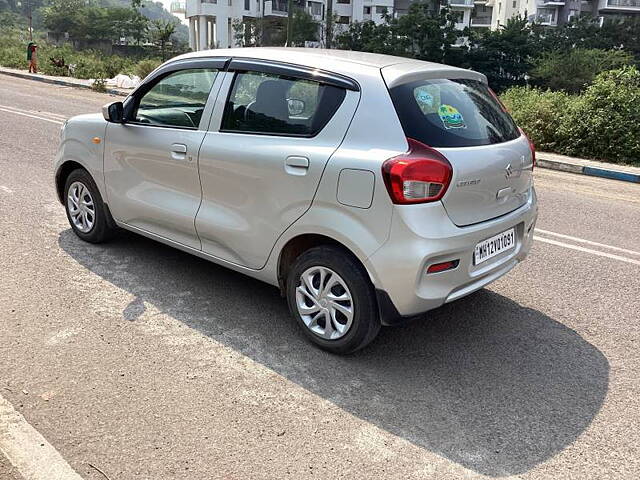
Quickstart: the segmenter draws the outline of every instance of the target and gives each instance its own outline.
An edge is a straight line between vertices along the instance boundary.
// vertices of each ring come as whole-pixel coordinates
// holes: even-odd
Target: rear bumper
[[[388,241],[371,256],[365,264],[375,285],[383,323],[387,325],[401,322],[407,318],[415,316],[467,295],[489,284],[507,273],[526,257],[533,240],[533,232],[537,215],[537,202],[535,190],[531,188],[527,202],[522,207],[499,218],[466,227],[457,227],[449,218],[441,203],[404,206],[394,208],[391,229]],[[516,231],[516,246],[477,266],[473,262],[473,253],[477,243],[513,227]],[[427,274],[428,265],[458,259],[457,268],[443,272]]]

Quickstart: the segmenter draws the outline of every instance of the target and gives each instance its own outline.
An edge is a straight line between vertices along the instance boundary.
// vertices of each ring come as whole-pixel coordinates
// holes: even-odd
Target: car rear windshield
[[[391,96],[406,136],[433,147],[464,147],[494,144],[513,140],[520,136],[517,126],[487,85],[480,81],[467,79],[428,79],[399,85],[390,89]]]

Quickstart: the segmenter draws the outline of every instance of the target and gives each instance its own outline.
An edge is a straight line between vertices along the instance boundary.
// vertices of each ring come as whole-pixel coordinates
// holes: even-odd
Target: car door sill
[[[269,277],[264,267],[258,270],[247,267],[225,260],[189,246],[162,236],[117,220],[114,220],[117,225],[122,228],[175,248],[199,257],[219,265],[247,275],[275,286],[279,286],[276,279],[272,280]]]

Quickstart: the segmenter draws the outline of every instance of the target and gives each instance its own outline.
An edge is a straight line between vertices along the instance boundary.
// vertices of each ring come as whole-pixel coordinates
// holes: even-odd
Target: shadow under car
[[[415,321],[403,328],[386,328],[368,348],[344,358],[323,352],[307,342],[288,312],[286,302],[274,287],[132,233],[122,232],[112,242],[98,246],[84,243],[69,229],[59,235],[59,246],[84,267],[136,297],[123,312],[124,318],[136,322],[147,302],[185,324],[238,351],[366,421],[481,474],[499,476],[524,473],[567,447],[586,429],[600,409],[608,388],[609,364],[602,353],[573,330],[534,309],[524,307],[487,289],[428,313],[423,320]]]

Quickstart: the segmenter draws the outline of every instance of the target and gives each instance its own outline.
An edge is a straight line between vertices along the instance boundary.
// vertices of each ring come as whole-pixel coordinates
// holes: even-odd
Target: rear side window
[[[345,96],[345,89],[304,79],[257,72],[236,73],[230,94],[225,107],[221,130],[229,132],[300,136],[314,136],[327,124],[343,101]]]
[[[433,147],[464,147],[494,144],[508,141],[518,138],[520,134],[515,122],[504,109],[491,90],[481,81],[465,79],[434,79],[411,82],[394,87],[389,91],[406,136]]]

